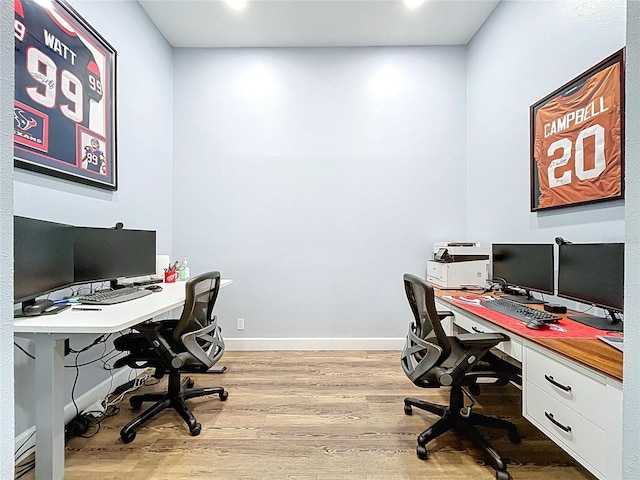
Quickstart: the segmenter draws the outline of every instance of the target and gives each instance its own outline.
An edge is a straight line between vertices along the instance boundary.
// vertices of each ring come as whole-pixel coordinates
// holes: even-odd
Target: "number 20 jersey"
[[[75,32],[69,29],[57,18],[55,13],[31,0],[14,0],[15,24],[15,100],[35,110],[48,117],[48,128],[42,133],[47,137],[43,145],[48,145],[47,151],[41,153],[28,147],[21,147],[50,159],[59,160],[72,165],[77,164],[76,145],[76,125],[89,126],[90,99],[98,101],[102,98],[102,87],[99,70],[92,53]]]
[[[590,76],[575,94],[556,97],[540,108],[536,113],[534,154],[537,168],[540,193],[538,207],[542,208],[579,203],[620,195],[622,190],[621,175],[621,109],[620,86],[620,64],[616,63]]]

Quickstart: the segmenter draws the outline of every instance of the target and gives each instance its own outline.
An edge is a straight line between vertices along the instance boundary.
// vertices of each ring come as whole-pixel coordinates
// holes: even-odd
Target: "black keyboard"
[[[78,297],[78,302],[83,304],[100,305],[107,305],[125,302],[139,298],[153,293],[151,290],[141,289],[133,287],[127,287],[109,291],[100,291]]]
[[[528,323],[531,322],[554,323],[561,319],[561,317],[542,310],[535,309],[508,299],[495,299],[481,302],[481,305],[492,310],[509,316]]]

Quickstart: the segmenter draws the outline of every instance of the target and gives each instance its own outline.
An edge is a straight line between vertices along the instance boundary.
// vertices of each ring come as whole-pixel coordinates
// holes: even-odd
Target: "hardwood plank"
[[[411,417],[403,413],[403,399],[409,395],[445,404],[448,399],[448,389],[419,389],[410,382],[399,367],[399,352],[226,352],[221,362],[229,368],[224,375],[193,375],[196,385],[223,385],[229,392],[229,399],[223,403],[215,396],[190,400],[188,404],[203,427],[200,436],[192,437],[177,413],[169,410],[140,429],[134,442],[124,445],[119,438],[119,429],[135,415],[124,401],[120,414],[104,421],[100,432],[90,439],[74,438],[67,444],[65,480],[93,478],[141,480],[186,478],[320,480],[353,479],[379,480],[448,479],[495,479],[495,473],[470,441],[456,432],[450,432],[429,444],[429,460],[421,461],[415,454],[416,436],[437,418],[433,415],[417,411]],[[521,416],[520,391],[511,386],[485,388],[477,400],[476,411],[509,419],[518,425],[523,437],[522,444],[512,445],[502,432],[482,429],[495,448],[510,460],[509,470],[514,479],[530,480],[557,477],[566,480],[585,480],[595,478]],[[151,391],[165,388],[165,380],[143,389]],[[25,478],[35,478],[32,471]]]

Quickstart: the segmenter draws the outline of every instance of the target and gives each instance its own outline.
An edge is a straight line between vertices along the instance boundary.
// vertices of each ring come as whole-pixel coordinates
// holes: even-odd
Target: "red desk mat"
[[[464,296],[454,295],[440,297],[446,300],[452,301],[458,306],[463,309],[485,318],[498,325],[508,330],[526,337],[539,338],[554,338],[565,339],[569,338],[584,339],[594,339],[599,335],[618,335],[611,332],[606,332],[574,321],[569,319],[563,318],[556,323],[539,330],[527,328],[526,323],[509,316],[484,307],[479,303],[482,301],[492,299],[492,297],[479,295],[466,295]]]

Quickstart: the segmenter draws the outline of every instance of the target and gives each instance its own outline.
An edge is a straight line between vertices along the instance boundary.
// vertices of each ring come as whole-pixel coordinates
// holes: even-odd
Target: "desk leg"
[[[60,480],[64,478],[65,443],[64,438],[64,351],[65,339],[46,334],[36,334],[34,339],[36,347],[35,376],[36,436],[36,480]]]

